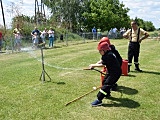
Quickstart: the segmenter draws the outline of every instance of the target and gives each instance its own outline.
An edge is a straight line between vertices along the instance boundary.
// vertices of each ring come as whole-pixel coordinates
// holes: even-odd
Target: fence
[[[55,34],[54,47],[57,48],[55,47],[60,47],[67,46],[75,44],[80,44],[88,42],[92,42],[98,39],[93,39],[93,34],[91,33],[84,33],[82,34],[67,34],[63,35],[63,39],[61,38],[60,40],[60,36],[56,36]],[[9,35],[11,36],[5,36],[4,39],[2,49],[2,51],[4,51],[8,53],[13,53],[17,51],[15,51],[14,42],[15,40],[13,35]],[[32,47],[33,45],[32,36],[23,36],[21,39],[21,48]],[[46,39],[46,46],[44,46],[48,48],[49,40],[47,36]],[[39,40],[40,42],[40,37]]]
[[[88,42],[92,42],[100,40],[103,37],[109,37],[110,39],[114,38],[115,40],[115,36],[111,35],[108,35],[108,33],[104,34],[97,34],[95,35],[91,32],[84,33],[84,32],[82,33],[74,34],[70,33],[72,34],[64,34],[62,38],[62,36],[55,35],[54,45],[55,49],[57,47],[70,46],[68,45],[80,44]],[[14,49],[14,36],[12,35],[10,36],[5,36],[5,41],[3,43],[3,50],[7,51],[11,53],[16,52]],[[33,40],[32,42],[32,36],[23,36],[21,40],[21,47],[24,48],[28,47],[32,47],[33,43],[32,44]],[[49,41],[47,36],[46,38],[46,46],[44,47],[48,47]],[[116,38],[120,38],[120,36],[118,33]]]

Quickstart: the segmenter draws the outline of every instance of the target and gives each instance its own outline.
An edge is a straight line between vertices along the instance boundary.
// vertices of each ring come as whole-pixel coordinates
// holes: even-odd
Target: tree
[[[84,24],[86,25],[88,29],[90,29],[94,26],[101,29],[102,31],[112,29],[110,28],[117,27],[119,30],[119,28],[124,27],[128,27],[128,24],[130,20],[129,15],[128,17],[127,13],[129,10],[128,8],[124,8],[124,5],[119,3],[119,0],[90,0],[89,8],[86,12],[82,13],[86,20]]]
[[[51,10],[52,15],[51,19],[55,22],[53,23],[57,25],[55,26],[60,26],[58,27],[64,26],[64,27],[69,29],[72,30],[76,28],[77,28],[78,25],[80,20],[81,20],[81,16],[83,11],[82,7],[83,5],[83,1],[77,0],[53,0],[51,1],[46,1],[45,3]]]
[[[110,30],[110,29],[115,27],[118,29],[122,28],[120,27],[130,28],[130,17],[126,14],[129,12],[129,8],[125,8],[125,6],[122,1],[120,4],[119,0],[44,0],[44,4],[49,8],[51,9],[51,11],[52,15],[50,19],[50,23],[56,27],[63,27],[69,29],[69,30],[74,32],[81,28],[81,27],[85,27],[90,32],[94,25],[96,28],[100,28],[103,31]],[[145,21],[141,20],[139,21],[143,24],[141,24],[142,27],[146,29],[149,29],[150,26],[151,28],[150,30],[154,29],[154,27],[152,23],[143,23]]]
[[[140,27],[147,31],[154,31],[155,29],[155,28],[152,22],[148,21],[144,21],[144,20],[136,17],[135,20],[138,24],[139,26]]]

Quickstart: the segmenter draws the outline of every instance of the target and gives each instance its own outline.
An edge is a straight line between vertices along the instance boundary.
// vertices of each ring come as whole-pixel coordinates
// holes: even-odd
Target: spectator
[[[111,38],[113,37],[113,30],[112,28],[109,30],[108,37]]]
[[[46,28],[41,32],[40,39],[41,37],[41,42],[39,42],[45,44],[43,45],[45,48],[46,41],[47,29]]]
[[[20,51],[21,49],[21,31],[23,31],[19,28],[19,24],[17,24],[17,27],[13,30],[14,38],[15,36],[14,44],[14,48],[16,52],[16,50]]]
[[[60,35],[60,40],[63,41],[63,34]]]
[[[37,46],[39,43],[39,37],[41,32],[39,31],[37,27],[35,27],[33,31],[31,33],[32,37],[33,47],[37,47]]]
[[[18,23],[16,27],[13,31],[13,33],[17,33],[18,32],[22,34],[22,29],[21,31],[20,27]]]
[[[33,31],[32,30],[31,35],[34,36],[35,31],[39,37],[39,34],[40,36],[41,30],[40,32],[36,26]]]
[[[0,32],[0,52],[2,52],[2,46],[3,36],[1,30]]]
[[[101,38],[101,29],[99,27],[97,30],[97,40]]]
[[[95,40],[96,36],[96,34],[97,32],[95,27],[92,28],[93,40]]]
[[[113,38],[117,38],[117,28],[113,28]]]
[[[141,72],[143,71],[139,68],[139,57],[140,47],[140,43],[149,36],[148,32],[147,32],[141,28],[139,28],[136,22],[137,21],[133,21],[132,20],[131,25],[132,28],[126,31],[123,35],[124,38],[129,39],[128,54],[128,72],[130,72],[130,67],[132,64],[132,60],[134,56],[134,58],[135,70]]]
[[[21,49],[21,35],[19,31],[16,33],[14,33],[15,39],[14,44],[15,52],[16,50],[20,51]]]
[[[37,38],[39,38],[37,32],[34,32],[32,39],[33,41],[32,40],[33,44],[32,48],[33,46],[33,48],[37,48],[39,43],[39,39]]]
[[[49,38],[49,48],[52,48],[53,47],[54,39],[54,31],[52,27],[51,26],[49,32],[48,30]]]

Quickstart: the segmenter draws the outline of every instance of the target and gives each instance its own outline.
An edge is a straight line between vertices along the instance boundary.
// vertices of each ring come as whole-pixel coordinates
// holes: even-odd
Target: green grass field
[[[103,100],[103,106],[99,107],[91,107],[90,103],[95,100],[98,90],[66,106],[65,104],[74,99],[92,90],[92,86],[100,86],[100,72],[82,70],[88,66],[88,65],[96,62],[100,59],[100,55],[96,49],[97,45],[96,41],[83,44],[73,45],[65,47],[50,49],[44,49],[44,55],[45,69],[51,78],[51,82],[46,74],[45,79],[47,81],[40,80],[42,70],[41,57],[41,51],[39,50],[9,54],[0,53],[0,119],[3,120],[160,120],[160,93],[159,89],[160,81],[160,43],[154,40],[147,39],[141,43],[140,64],[140,68],[145,72],[139,73],[134,71],[134,64],[131,68],[131,71],[128,76],[121,76],[118,82],[119,87],[119,91],[110,93],[112,94],[112,98]],[[111,40],[111,43],[113,43],[119,51],[122,57],[125,59],[127,58],[127,48],[128,40]]]

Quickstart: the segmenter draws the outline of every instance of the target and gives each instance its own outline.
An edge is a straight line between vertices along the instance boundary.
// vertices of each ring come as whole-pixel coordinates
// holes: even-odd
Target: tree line
[[[43,0],[43,3],[49,8],[51,13],[51,17],[47,19],[44,18],[42,13],[38,13],[41,15],[40,20],[40,26],[42,27],[41,23],[45,25],[43,26],[52,26],[55,28],[62,28],[67,30],[71,32],[75,32],[80,31],[81,27],[86,32],[91,32],[91,30],[94,26],[97,28],[101,29],[102,33],[104,31],[108,31],[112,28],[115,28],[120,29],[121,27],[130,28],[130,20],[131,22],[130,16],[127,15],[130,9],[126,7],[125,6],[122,1],[120,4],[119,0]],[[31,16],[27,16],[19,13],[12,19],[12,28],[14,28],[18,22],[23,30],[24,29],[25,33],[28,35],[33,27],[29,27],[36,23],[35,16],[35,15]],[[138,23],[140,27],[147,31],[153,31],[156,29],[155,28],[152,22],[148,21],[143,21],[145,20],[136,17],[135,19]]]
[[[124,4],[119,2],[119,0],[45,0],[44,2],[47,7],[51,9],[52,16],[51,16],[50,20],[53,21],[59,25],[71,30],[72,31],[74,31],[81,28],[82,27],[89,31],[94,27],[99,28],[103,31],[110,30],[110,29],[116,27],[118,30],[122,27],[129,28],[130,26],[130,20],[131,22],[130,16],[127,15],[130,9],[126,7],[125,6]],[[135,19],[139,24],[142,28],[148,31],[152,31],[156,29],[154,27],[152,22],[148,21],[143,21],[143,20],[139,18],[135,18]]]

